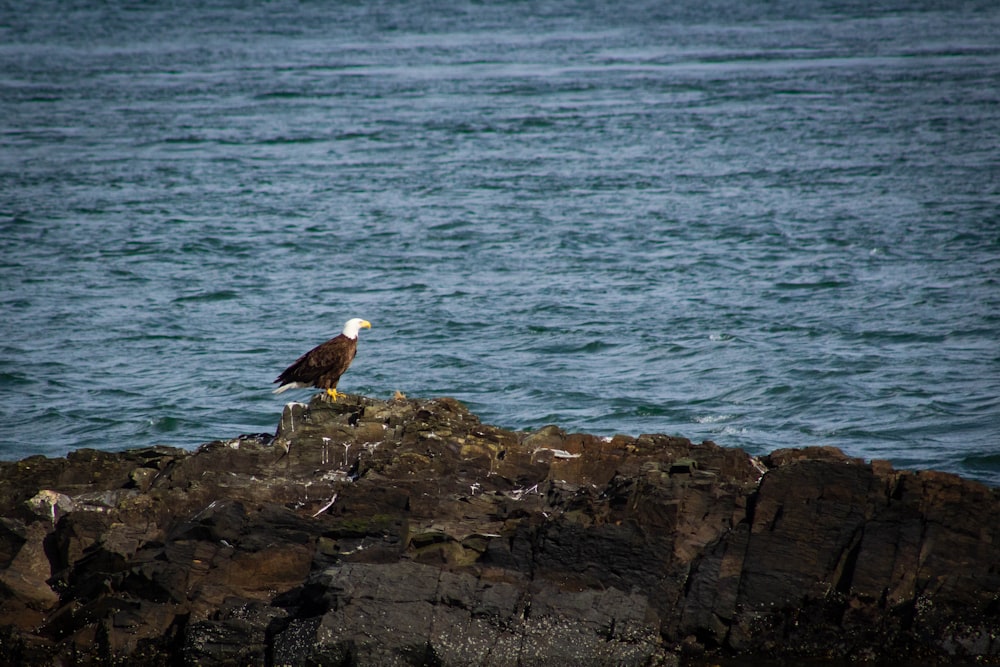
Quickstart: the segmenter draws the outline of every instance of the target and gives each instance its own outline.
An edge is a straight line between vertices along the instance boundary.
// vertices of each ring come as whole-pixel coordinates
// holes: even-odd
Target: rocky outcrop
[[[944,473],[895,471],[887,463],[864,463],[833,449],[782,450],[758,461],[739,450],[662,435],[603,438],[548,427],[528,434],[485,425],[454,399],[379,401],[346,395],[335,404],[322,399],[286,406],[276,433],[207,444],[193,452],[162,447],[113,453],[81,450],[59,459],[36,457],[0,465],[0,662],[13,664],[286,665],[666,665],[745,656],[1000,662],[1000,491]]]

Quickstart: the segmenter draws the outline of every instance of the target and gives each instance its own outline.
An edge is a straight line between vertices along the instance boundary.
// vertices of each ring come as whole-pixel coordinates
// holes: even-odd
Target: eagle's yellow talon
[[[327,395],[331,398],[332,401],[336,402],[336,401],[338,397],[338,393],[336,389],[327,389],[326,391]]]

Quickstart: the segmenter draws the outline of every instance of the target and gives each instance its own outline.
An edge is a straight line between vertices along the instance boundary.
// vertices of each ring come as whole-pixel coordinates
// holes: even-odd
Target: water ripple
[[[1000,484],[995,438],[1000,430],[1000,232],[995,168],[1000,119],[998,13],[977,3],[952,7],[834,4],[821,17],[807,4],[626,3],[610,15],[594,2],[512,14],[504,4],[476,4],[457,14],[438,5],[349,6],[264,4],[210,10],[191,2],[145,4],[124,15],[80,5],[68,23],[50,0],[11,15],[0,51],[6,129],[0,133],[0,389],[6,429],[0,457],[165,443],[193,446],[212,438],[272,430],[282,402],[270,394],[272,379],[303,351],[337,333],[350,315],[374,322],[341,388],[375,395],[458,396],[488,421],[520,429],[551,424],[603,434],[668,432],[762,453],[778,447],[834,443],[856,456],[890,458],[899,465],[943,468]]]

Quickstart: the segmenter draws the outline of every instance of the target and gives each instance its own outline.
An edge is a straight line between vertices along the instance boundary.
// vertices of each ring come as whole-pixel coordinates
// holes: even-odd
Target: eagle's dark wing
[[[357,352],[357,339],[348,338],[342,334],[312,349],[303,355],[278,376],[275,382],[283,384],[294,383],[302,383],[320,388],[335,389],[340,377],[349,367]]]

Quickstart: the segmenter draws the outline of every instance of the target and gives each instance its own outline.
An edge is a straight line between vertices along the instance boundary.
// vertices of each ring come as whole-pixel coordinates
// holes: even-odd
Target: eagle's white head
[[[346,322],[342,334],[347,337],[353,339],[357,339],[359,331],[362,328],[370,329],[371,325],[369,321],[359,318],[352,318]]]

